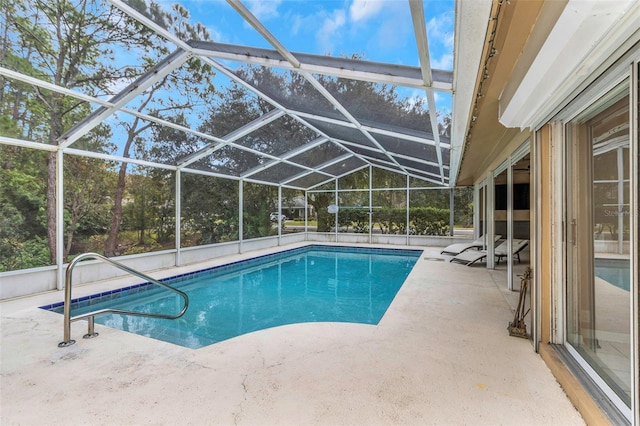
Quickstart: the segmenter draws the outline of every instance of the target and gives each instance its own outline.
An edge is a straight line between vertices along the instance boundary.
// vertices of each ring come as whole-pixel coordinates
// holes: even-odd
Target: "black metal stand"
[[[527,333],[526,327],[525,316],[529,313],[530,309],[525,310],[526,301],[531,275],[531,270],[528,266],[521,277],[520,294],[518,305],[515,314],[513,322],[510,322],[508,328],[510,337],[511,336],[526,338],[530,337]]]

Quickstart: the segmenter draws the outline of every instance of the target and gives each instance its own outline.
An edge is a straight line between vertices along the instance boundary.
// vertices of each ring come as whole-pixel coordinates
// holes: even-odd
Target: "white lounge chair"
[[[468,266],[487,257],[487,250],[479,250],[477,251],[466,251],[459,254],[452,258],[450,262],[462,263]],[[512,255],[517,257],[520,263],[520,257],[519,253],[528,245],[528,240],[523,240],[513,239],[513,246]],[[493,249],[498,262],[503,258],[509,256],[508,251],[507,241],[505,241]]]
[[[519,264],[521,261],[520,257],[520,253],[528,244],[528,240],[513,239],[512,255],[517,257]],[[497,249],[494,251],[498,264],[502,258],[506,258],[508,255],[506,242],[495,248]]]
[[[448,246],[441,251],[441,254],[457,255],[463,252],[472,248],[478,249],[483,249],[485,246],[485,237],[481,235],[481,237],[471,242],[465,243],[455,243]],[[495,243],[501,239],[501,235],[495,235]]]

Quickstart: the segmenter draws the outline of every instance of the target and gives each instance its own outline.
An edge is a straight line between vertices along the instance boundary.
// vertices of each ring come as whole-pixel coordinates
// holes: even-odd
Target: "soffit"
[[[490,46],[492,39],[495,50],[492,54],[490,47],[486,48],[478,73],[475,95],[476,102],[472,112],[473,119],[467,130],[467,137],[456,184],[460,186],[471,185],[483,175],[487,168],[512,140],[520,133],[519,129],[508,129],[499,122],[499,99],[513,72],[526,46],[543,5],[543,1],[511,2],[495,1],[485,40],[486,45]],[[494,30],[492,26],[493,20],[497,15],[497,25]]]
[[[621,0],[613,2],[587,2],[579,0],[569,0],[555,12],[555,17],[545,13],[543,24],[550,26],[545,33],[544,42],[539,45],[532,60],[527,64],[526,72],[513,81],[501,101],[501,114],[500,119],[506,126],[525,128],[541,125],[541,118],[549,114],[555,107],[572,93],[584,80],[589,78],[600,65],[607,61],[618,48],[638,33],[638,21],[640,17],[640,4],[634,0]]]

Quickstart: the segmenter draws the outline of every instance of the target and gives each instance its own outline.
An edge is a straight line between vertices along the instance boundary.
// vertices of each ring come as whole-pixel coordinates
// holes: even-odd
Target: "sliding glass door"
[[[626,80],[569,122],[566,126],[567,156],[567,210],[565,238],[567,250],[566,338],[568,345],[585,368],[594,372],[592,376],[611,397],[623,412],[630,413],[632,380],[630,266],[630,195],[630,83]]]

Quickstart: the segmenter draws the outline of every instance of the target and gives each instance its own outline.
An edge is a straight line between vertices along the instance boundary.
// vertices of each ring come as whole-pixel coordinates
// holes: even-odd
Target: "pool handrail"
[[[88,332],[82,337],[86,339],[98,336],[98,333],[94,332],[94,316],[111,313],[166,319],[177,319],[184,315],[188,308],[189,304],[189,299],[187,294],[169,285],[148,276],[127,266],[99,254],[90,252],[79,255],[72,260],[67,267],[66,272],[65,281],[64,322],[64,340],[57,345],[60,347],[65,347],[73,345],[76,342],[70,338],[71,331],[70,330],[71,322],[86,318],[88,319]],[[182,309],[178,314],[174,315],[133,311],[118,309],[102,309],[71,317],[72,272],[76,265],[81,261],[86,259],[96,259],[112,265],[130,274],[138,277],[177,293],[184,299],[184,305]]]

